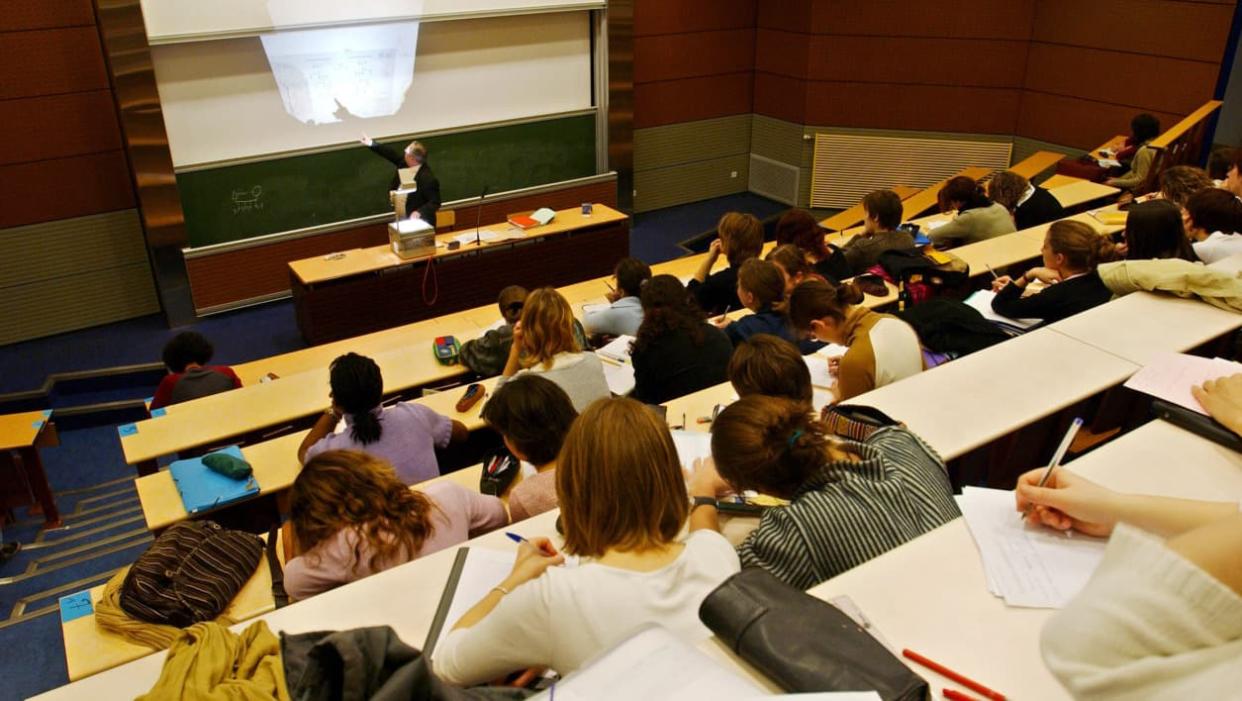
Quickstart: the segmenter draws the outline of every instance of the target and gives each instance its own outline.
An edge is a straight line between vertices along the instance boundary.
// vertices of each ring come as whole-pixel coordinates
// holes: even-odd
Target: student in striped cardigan
[[[689,485],[692,497],[691,528],[717,527],[713,499],[728,492],[751,490],[791,501],[788,505],[766,510],[759,525],[737,549],[743,566],[761,566],[789,584],[805,590],[960,516],[944,464],[932,448],[905,428],[896,426],[877,430],[861,443],[833,439],[800,401],[755,395],[742,398],[721,412],[712,425],[712,460],[698,465]]]

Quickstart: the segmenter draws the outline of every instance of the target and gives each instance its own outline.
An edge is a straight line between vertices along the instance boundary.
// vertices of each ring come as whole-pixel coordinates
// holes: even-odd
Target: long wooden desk
[[[859,224],[865,219],[865,209],[861,202],[853,206],[820,221],[820,226],[829,231],[841,231]],[[919,193],[919,188],[901,185],[890,188],[903,201]]]
[[[419,260],[401,260],[386,246],[350,250],[333,256],[310,258],[289,263],[290,279],[300,332],[310,344],[331,341],[494,302],[499,289],[511,284],[533,287],[564,284],[610,272],[616,261],[630,253],[628,216],[600,203],[588,217],[579,209],[561,210],[550,224],[525,230],[511,229],[520,238],[477,245],[470,243],[450,252],[446,244],[464,232],[439,235],[435,258]],[[511,231],[508,223],[492,223],[484,228]],[[438,293],[431,292],[432,277]]]
[[[1055,166],[1066,155],[1061,153],[1049,151],[1037,151],[1022,161],[1011,166],[1008,170],[1031,180],[1044,171]]]
[[[1120,189],[1101,183],[1097,183],[1082,179],[1068,178],[1073,181],[1057,186],[1044,186],[1058,201],[1066,209],[1072,209],[1120,194]]]
[[[12,414],[0,415],[0,474],[7,483],[16,487],[6,496],[7,489],[0,491],[0,508],[29,504],[31,496],[42,510],[46,528],[60,526],[61,521],[57,506],[39,452],[39,448],[58,445],[58,436],[54,424],[50,421],[51,409]],[[29,493],[20,488],[23,483],[29,488]]]
[[[939,192],[951,178],[947,178],[925,189],[921,192],[903,201],[903,208],[902,221],[906,221],[922,214],[937,205]],[[971,166],[964,169],[952,177],[966,176],[976,180],[980,180],[992,172],[991,168]]]

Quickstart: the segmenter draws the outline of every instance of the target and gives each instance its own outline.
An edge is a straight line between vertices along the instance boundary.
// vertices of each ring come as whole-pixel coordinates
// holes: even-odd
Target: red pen
[[[1006,696],[966,677],[909,649],[902,649],[903,656],[928,668],[976,692],[993,701],[1006,701]]]
[[[977,701],[975,698],[966,694],[953,689],[946,688],[942,689],[943,697],[952,701]]]

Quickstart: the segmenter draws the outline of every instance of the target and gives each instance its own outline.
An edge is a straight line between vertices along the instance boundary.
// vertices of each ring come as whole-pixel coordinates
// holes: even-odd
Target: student
[[[1225,177],[1220,185],[1221,188],[1226,190],[1239,197],[1242,197],[1242,149],[1233,149],[1231,152],[1231,159]]]
[[[702,313],[678,279],[671,275],[656,275],[644,286],[641,297],[645,317],[631,349],[631,359],[635,376],[635,387],[630,396],[636,400],[650,404],[659,404],[723,382],[733,347],[727,335],[705,321]]]
[[[555,490],[557,457],[570,426],[577,416],[569,397],[558,385],[536,374],[526,374],[514,378],[497,389],[482,409],[482,418],[501,435],[507,449],[518,459],[534,466],[537,474],[526,476],[509,491],[508,506],[512,521],[516,522],[555,508],[558,504]]]
[[[1181,259],[1193,262],[1197,260],[1183,227],[1183,218],[1178,206],[1168,199],[1158,199],[1136,204],[1129,209],[1124,234],[1124,252],[1126,260]]]
[[[1211,180],[1203,169],[1191,166],[1181,165],[1166,169],[1160,176],[1160,197],[1183,209],[1190,197],[1200,191],[1214,186]]]
[[[559,385],[571,397],[575,410],[581,411],[594,400],[610,396],[610,392],[600,359],[593,352],[585,351],[574,333],[575,320],[569,304],[555,289],[545,287],[535,290],[528,297],[519,323],[515,326],[514,337],[500,383],[520,373],[538,373]]]
[[[811,417],[804,403],[752,394],[737,401],[718,414],[712,425],[712,462],[698,465],[689,483],[696,505],[691,517],[692,527],[717,528],[715,508],[709,504],[724,493],[749,490],[791,501],[789,505],[766,510],[758,526],[737,549],[743,566],[760,566],[795,588],[808,589],[960,516],[945,465],[933,449],[908,430],[895,426],[876,430],[862,443],[831,439],[824,425]]]
[[[500,325],[485,332],[480,338],[471,340],[462,345],[460,356],[462,364],[480,376],[491,377],[501,373],[508,357],[513,338],[513,328],[519,319],[528,293],[524,287],[510,285],[501,290],[497,301],[502,317]]]
[[[1242,208],[1242,202],[1229,191],[1215,188],[1198,192],[1186,202],[1186,231],[1195,253],[1199,259],[1208,264],[1242,252]]]
[[[196,332],[188,331],[176,334],[163,348],[162,359],[169,372],[159,383],[149,408],[153,410],[177,403],[212,395],[242,386],[241,380],[229,366],[208,365],[214,353],[213,345],[203,336]]]
[[[1235,156],[1235,149],[1227,146],[1222,146],[1211,149],[1205,170],[1215,186],[1224,188]]]
[[[1143,113],[1134,117],[1131,123],[1131,136],[1127,138],[1125,147],[1116,154],[1116,160],[1124,164],[1128,163],[1129,169],[1124,175],[1106,179],[1105,184],[1125,190],[1133,191],[1141,187],[1146,181],[1155,157],[1155,150],[1148,143],[1160,135],[1160,121],[1151,114]]]
[[[759,256],[763,246],[763,226],[753,215],[734,212],[729,212],[722,216],[717,227],[718,238],[712,242],[706,257],[688,284],[688,288],[701,308],[709,314],[716,315],[739,309],[741,304],[736,295],[737,271],[745,261]],[[722,253],[727,257],[728,267],[713,274],[711,270]]]
[[[1112,295],[1097,273],[1097,265],[1111,260],[1115,255],[1115,248],[1110,239],[1097,233],[1091,226],[1078,221],[1064,220],[1053,223],[1046,234],[1041,251],[1043,266],[1030,269],[1017,279],[1002,276],[993,281],[994,298],[991,306],[996,313],[1012,318],[1040,319],[1046,324],[1058,321],[1109,301]],[[1023,296],[1028,284],[1037,279],[1047,285],[1040,292]]]
[[[300,600],[462,542],[509,523],[502,502],[494,496],[481,495],[450,482],[438,482],[413,491],[401,482],[387,463],[359,451],[329,451],[319,455],[306,464],[296,478],[290,492],[290,521],[298,554],[284,565],[284,587],[292,599]]]
[[[797,286],[790,299],[789,315],[794,328],[801,334],[809,334],[817,340],[846,346],[847,350],[838,362],[836,371],[837,385],[833,391],[835,402],[848,399],[923,371],[923,355],[917,335],[907,323],[891,315],[877,313],[859,305],[863,298],[861,291],[852,282],[837,286],[812,280]]]
[[[727,369],[728,380],[739,397],[760,395],[784,398],[810,406],[813,400],[813,390],[809,369],[798,349],[787,340],[768,334],[755,334],[735,347]]]
[[[1065,209],[1057,199],[1047,189],[1033,185],[1023,175],[1007,170],[996,173],[988,183],[988,196],[1012,214],[1017,230],[1023,230],[1058,220],[1065,216]]]
[[[904,213],[901,198],[892,190],[876,190],[866,195],[862,201],[864,211],[863,232],[855,236],[842,247],[843,254],[852,275],[862,274],[877,264],[882,253],[892,250],[914,250],[916,246],[913,235],[906,231],[897,231]]]
[[[640,299],[641,288],[645,282],[651,278],[652,273],[648,265],[640,260],[628,257],[622,259],[616,266],[614,274],[617,288],[606,295],[611,305],[605,309],[598,309],[586,312],[584,316],[584,326],[587,334],[592,336],[599,335],[606,336],[635,335],[642,320],[642,311]]]
[[[379,366],[370,358],[354,353],[348,353],[335,359],[330,367],[331,406],[319,419],[304,439],[298,450],[299,460],[304,463],[324,452],[334,450],[358,450],[387,461],[394,467],[397,477],[407,486],[439,476],[439,469],[435,449],[466,440],[470,434],[464,425],[415,402],[401,402],[387,408],[382,407],[383,381]],[[334,433],[337,424],[343,416],[346,426],[340,433]]]
[[[754,313],[731,322],[724,316],[712,322],[723,330],[735,346],[756,333],[772,334],[792,342],[796,339],[786,317],[776,308],[785,304],[785,279],[778,267],[771,262],[756,258],[745,261],[738,273],[737,296],[744,306]]]
[[[927,235],[939,249],[978,242],[1016,231],[1014,220],[1006,208],[988,199],[974,179],[966,176],[956,176],[948,181],[938,194],[940,210],[945,213],[956,211],[955,218],[929,231]]]
[[[825,280],[822,276],[818,274],[809,262],[801,249],[792,244],[786,244],[775,247],[764,259],[776,265],[784,280],[785,297],[787,298],[797,284],[809,279]]]
[[[693,530],[685,540],[678,540],[689,510],[684,477],[668,428],[660,418],[639,403],[625,398],[596,401],[572,426],[563,445],[557,476],[566,553],[580,557],[578,567],[561,567],[563,554],[548,555],[552,544],[542,537],[520,547],[513,572],[464,615],[434,650],[432,662],[435,673],[450,684],[467,685],[481,683],[519,669],[546,665],[564,676],[623,639],[638,626],[657,622],[691,644],[710,638],[711,633],[698,619],[698,609],[706,595],[739,569],[738,556],[726,539],[713,530]]]
[[[825,241],[826,232],[808,211],[797,208],[786,211],[777,222],[775,229],[775,239],[778,246],[792,244],[802,251],[808,262],[817,274],[829,279],[837,279],[835,274],[841,271],[833,269],[832,253]]]

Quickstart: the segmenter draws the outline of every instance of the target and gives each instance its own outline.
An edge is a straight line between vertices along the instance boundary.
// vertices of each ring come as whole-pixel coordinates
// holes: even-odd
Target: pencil
[[[904,657],[920,664],[958,683],[994,701],[1006,701],[1006,697],[1002,694],[991,689],[929,659],[909,649],[903,649],[902,653]]]
[[[999,279],[998,275],[990,265],[985,263],[985,267],[989,272],[992,276],[994,280]]]

